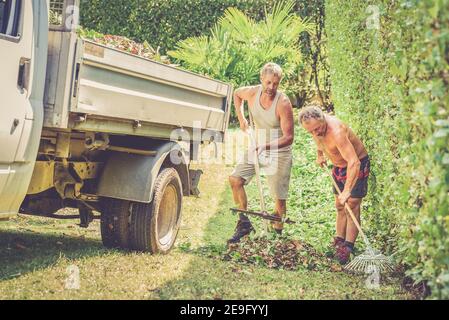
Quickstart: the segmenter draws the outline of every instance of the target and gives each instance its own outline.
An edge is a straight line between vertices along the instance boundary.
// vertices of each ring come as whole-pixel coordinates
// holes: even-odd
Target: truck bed
[[[47,71],[45,107],[45,127],[63,130],[95,131],[116,134],[127,134],[169,139],[173,129],[182,128],[191,133],[194,127],[221,133],[225,132],[228,121],[232,90],[231,85],[134,55],[79,38],[75,33],[58,30],[50,30],[49,45],[49,61]]]

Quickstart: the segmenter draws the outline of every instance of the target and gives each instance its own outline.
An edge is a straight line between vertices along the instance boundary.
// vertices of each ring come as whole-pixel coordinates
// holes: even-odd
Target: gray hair
[[[268,74],[272,74],[280,78],[281,80],[283,77],[283,71],[281,67],[278,64],[270,62],[271,63],[267,63],[262,69],[260,73],[260,77],[263,78],[264,76]]]
[[[324,117],[324,113],[322,110],[318,105],[312,104],[302,109],[299,114],[299,118],[300,124],[302,124],[312,119],[317,119],[315,120],[323,121],[325,116]]]

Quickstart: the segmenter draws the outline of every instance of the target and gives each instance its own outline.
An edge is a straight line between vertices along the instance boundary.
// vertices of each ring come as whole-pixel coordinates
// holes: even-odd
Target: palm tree
[[[168,53],[172,57],[180,61],[183,66],[190,70],[232,83],[237,86],[253,84],[258,81],[260,68],[266,63],[271,61],[281,64],[287,77],[294,75],[301,60],[301,55],[299,45],[299,37],[302,32],[313,32],[313,24],[292,13],[294,2],[290,0],[277,3],[271,12],[265,11],[265,19],[257,22],[250,18],[241,11],[235,8],[228,8],[223,16],[211,31],[211,36],[192,37],[177,43],[177,49]]]

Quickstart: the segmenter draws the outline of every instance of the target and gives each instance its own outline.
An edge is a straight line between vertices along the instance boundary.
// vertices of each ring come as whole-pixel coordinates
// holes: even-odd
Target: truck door
[[[33,119],[33,110],[30,102],[29,87],[31,68],[31,59],[33,52],[33,20],[32,11],[32,1],[26,0],[0,0],[0,213],[8,211],[11,202],[10,195],[18,191],[10,190],[6,186],[14,176],[15,169],[13,163],[17,161],[23,161],[18,154],[20,141],[23,131],[27,129],[27,121]]]

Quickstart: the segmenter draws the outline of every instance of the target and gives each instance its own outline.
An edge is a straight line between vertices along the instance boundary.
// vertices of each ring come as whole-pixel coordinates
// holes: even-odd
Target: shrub
[[[361,136],[371,155],[373,164],[373,175],[367,213],[368,230],[376,236],[377,244],[390,252],[396,252],[396,257],[408,267],[407,273],[417,281],[427,280],[435,298],[449,298],[449,89],[449,0],[407,0],[396,1],[380,0],[362,1],[326,0],[326,25],[333,98],[337,114],[348,122]]]
[[[164,52],[169,49],[173,49],[178,41],[194,36],[199,36],[206,32],[207,33],[224,13],[227,8],[232,7],[238,8],[256,20],[263,16],[265,7],[272,8],[275,0],[153,0],[81,0],[81,23],[85,28],[95,30],[102,33],[124,36],[140,42],[146,41],[156,46],[160,46]]]
[[[276,62],[282,65],[287,79],[297,74],[301,56],[298,44],[299,34],[312,30],[312,25],[294,14],[292,9],[294,5],[292,1],[276,5],[271,13],[266,13],[265,19],[257,22],[248,17],[241,11],[235,8],[229,8],[213,29],[210,36],[193,37],[179,42],[177,50],[169,51],[169,55],[181,61],[184,66],[190,70],[208,75],[215,78],[232,83],[236,86],[253,85],[259,82],[259,73],[264,64],[270,61]]]

